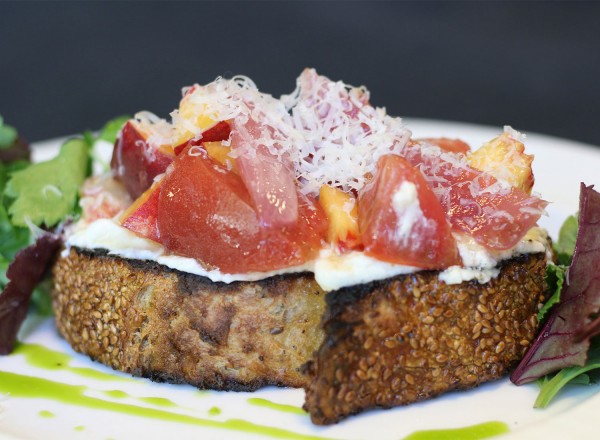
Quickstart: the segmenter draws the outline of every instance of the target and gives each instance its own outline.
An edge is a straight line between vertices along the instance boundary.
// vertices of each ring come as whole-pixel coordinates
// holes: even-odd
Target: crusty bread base
[[[503,262],[498,278],[484,285],[474,281],[449,286],[438,280],[438,272],[426,271],[339,290],[325,295],[310,273],[278,276],[259,282],[213,283],[205,278],[168,269],[155,263],[124,259],[72,248],[66,257],[59,258],[53,270],[55,282],[53,301],[58,329],[74,349],[116,369],[160,381],[185,382],[201,388],[224,390],[253,390],[268,384],[306,388],[306,408],[315,424],[328,424],[369,408],[397,406],[428,398],[453,389],[465,389],[500,377],[522,357],[536,333],[538,307],[544,299],[546,258],[544,254],[525,255]]]
[[[324,322],[325,340],[306,369],[311,381],[306,388],[305,409],[310,412],[312,421],[317,424],[329,424],[369,408],[398,406],[429,398],[453,389],[466,389],[500,377],[522,357],[536,334],[538,307],[544,300],[546,259],[544,254],[533,254],[511,259],[502,263],[500,275],[485,285],[474,281],[451,285],[438,281],[437,272],[423,272],[333,292],[326,297],[327,309]]]
[[[306,384],[306,378],[300,370],[318,348],[323,338],[320,322],[324,311],[324,294],[311,276],[304,274],[277,276],[260,282],[214,283],[205,278],[168,269],[155,263],[118,258],[99,253],[85,252],[73,248],[66,257],[59,258],[53,269],[55,284],[53,302],[58,330],[75,350],[116,369],[160,381],[189,383],[198,387],[222,390],[253,390],[266,385],[301,387]]]

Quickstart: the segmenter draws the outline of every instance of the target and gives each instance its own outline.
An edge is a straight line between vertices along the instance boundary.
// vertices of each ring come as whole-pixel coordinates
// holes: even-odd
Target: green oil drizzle
[[[89,368],[77,367],[71,367],[69,364],[72,359],[72,357],[64,353],[49,349],[41,345],[35,344],[18,343],[13,353],[24,356],[28,364],[35,367],[48,370],[64,370],[69,371],[83,377],[93,379],[104,381],[113,381],[117,380],[122,381],[132,381],[132,379],[126,378]]]
[[[212,407],[208,410],[208,414],[211,416],[217,416],[221,414],[221,409],[215,406],[213,407]]]
[[[404,438],[404,440],[478,440],[491,437],[509,432],[509,428],[505,423],[496,421],[491,421],[467,427],[452,429],[431,430],[417,431]]]
[[[110,390],[106,391],[102,392],[109,397],[117,399],[123,399],[129,397],[129,394],[123,391],[119,390]]]
[[[81,432],[85,430],[85,426],[80,425],[73,428],[76,431]]]
[[[305,439],[323,439],[325,438],[297,433],[283,429],[261,425],[238,419],[232,419],[221,421],[199,418],[152,408],[143,407],[99,399],[85,395],[86,387],[65,384],[41,378],[0,371],[0,390],[14,397],[27,398],[44,398],[67,404],[78,405],[84,407],[121,413],[136,416],[171,422],[183,423],[197,426],[231,430],[268,436],[274,438]]]
[[[47,418],[54,418],[55,416],[55,414],[51,412],[46,410],[43,410],[38,413],[38,414],[40,417]]]
[[[154,406],[163,407],[175,407],[179,406],[172,401],[168,399],[160,397],[144,397],[142,398],[138,398],[138,400],[152,405]]]
[[[132,397],[136,400],[155,406],[164,407],[177,407],[178,405],[172,401],[166,398],[158,397]],[[122,399],[126,398],[131,397],[128,393],[120,390],[108,390],[102,392],[107,396],[116,399]]]
[[[252,405],[267,408],[278,411],[302,415],[308,415],[302,408],[296,406],[284,404],[276,403],[266,399],[262,398],[248,398],[247,402]]]
[[[68,365],[72,358],[68,355],[64,353],[52,350],[37,344],[32,344],[18,343],[13,351],[13,354],[23,355],[28,363],[33,366],[49,370],[56,370],[64,368],[68,368]]]

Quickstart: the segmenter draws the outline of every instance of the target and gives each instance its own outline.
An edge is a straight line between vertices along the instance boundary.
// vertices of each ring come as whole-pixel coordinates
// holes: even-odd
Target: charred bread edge
[[[278,280],[286,278],[296,278],[311,273],[309,272],[300,272],[280,274],[256,281],[234,281],[230,283],[219,281],[213,281],[204,276],[190,273],[171,268],[151,260],[135,259],[126,258],[116,255],[112,255],[107,249],[88,249],[74,246],[70,248],[81,254],[90,257],[117,259],[126,263],[135,269],[140,269],[157,274],[170,273],[174,273],[184,277],[185,287],[182,291],[189,291],[191,286],[186,283],[189,279],[193,280],[193,283],[199,285],[207,285],[214,286],[225,291],[230,290],[234,290],[240,283],[259,283],[269,287],[275,285]]]

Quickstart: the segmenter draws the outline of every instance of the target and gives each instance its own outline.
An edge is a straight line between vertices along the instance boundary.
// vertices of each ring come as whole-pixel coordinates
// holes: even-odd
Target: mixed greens
[[[4,119],[0,114],[0,149],[8,149],[14,144],[18,137],[17,131],[14,127],[4,124]]]
[[[15,128],[4,123],[4,119],[0,115],[0,152],[2,153],[0,157],[0,286],[3,290],[7,282],[6,271],[10,263],[14,258],[17,252],[31,243],[30,233],[29,229],[13,224],[9,215],[9,204],[3,195],[11,175],[29,166],[29,154],[27,153],[23,159],[19,153],[18,158],[14,158],[13,150],[22,148],[18,142],[19,137]]]
[[[38,226],[54,227],[76,210],[79,190],[86,177],[89,160],[89,145],[82,139],[75,138],[68,141],[62,146],[59,154],[51,160],[44,162],[32,164],[25,168],[12,173],[4,189],[4,198],[8,203],[8,211],[12,224],[18,227],[25,227],[31,224]]]
[[[600,348],[597,336],[600,335],[598,312],[600,308],[600,275],[598,271],[600,264],[600,193],[594,191],[592,186],[581,184],[579,220],[569,218],[562,227],[555,247],[559,266],[548,266],[547,279],[550,291],[554,293],[547,304],[540,312],[540,316],[544,321],[538,336],[511,376],[511,380],[518,385],[539,379],[548,374],[559,371],[553,378],[545,378],[541,381],[542,389],[535,407],[545,407],[565,384],[574,380],[579,383],[589,383],[590,377],[582,375],[593,369],[600,368]]]
[[[61,243],[57,230],[66,222],[75,220],[79,214],[79,189],[90,172],[94,144],[100,139],[113,143],[125,117],[121,117],[107,123],[98,135],[87,132],[83,137],[70,139],[63,144],[58,155],[49,161],[38,163],[30,163],[28,153],[25,160],[21,159],[23,144],[14,128],[4,125],[0,116],[0,148],[4,154],[0,163],[0,287],[4,291],[0,295],[0,354],[8,353],[12,350],[18,330],[27,312],[31,298],[39,313],[51,313],[49,297],[51,282],[41,282]],[[19,154],[13,154],[12,149],[19,149]]]

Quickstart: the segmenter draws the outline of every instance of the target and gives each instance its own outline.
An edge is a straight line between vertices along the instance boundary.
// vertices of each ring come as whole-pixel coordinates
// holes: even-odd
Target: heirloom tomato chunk
[[[411,165],[420,169],[437,196],[454,230],[466,233],[473,237],[477,242],[490,249],[501,250],[509,249],[517,244],[531,227],[535,226],[547,205],[546,201],[500,181],[492,175],[474,168],[469,165],[465,156],[447,153],[421,145],[411,145],[404,148],[403,155]]]
[[[298,223],[299,207],[295,177],[287,160],[283,157],[278,157],[270,152],[263,143],[262,137],[271,138],[273,134],[269,127],[262,126],[252,119],[250,119],[244,123],[234,123],[234,128],[231,135],[231,147],[236,153],[240,153],[236,160],[236,165],[241,179],[246,187],[263,226],[276,228],[293,226]]]
[[[317,256],[326,235],[327,225],[325,214],[315,201],[298,193],[299,213],[297,223],[283,227],[269,227],[262,223],[246,187],[240,176],[230,171],[208,155],[205,149],[196,146],[185,149],[175,160],[174,164],[168,169],[161,186],[157,223],[161,241],[167,249],[177,254],[197,259],[208,268],[218,269],[226,273],[244,273],[256,271],[268,271],[301,264]]]
[[[468,154],[470,151],[470,146],[465,142],[459,139],[456,139],[441,137],[439,138],[424,138],[415,140],[417,143],[424,142],[437,146],[445,152],[456,153]]]
[[[420,171],[411,166],[404,158],[396,155],[385,155],[379,161],[375,177],[359,193],[359,212],[358,219],[365,253],[375,258],[393,263],[402,264],[428,269],[441,269],[453,265],[461,264],[460,256],[442,207]]]

